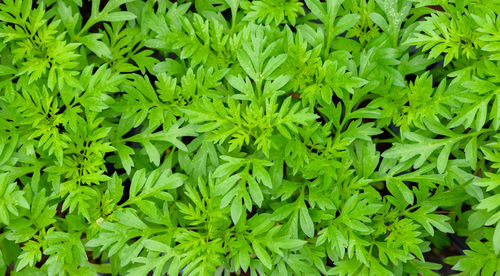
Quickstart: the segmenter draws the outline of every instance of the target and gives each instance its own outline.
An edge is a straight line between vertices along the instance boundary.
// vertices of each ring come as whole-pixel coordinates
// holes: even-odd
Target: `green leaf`
[[[219,183],[216,187],[215,193],[219,195],[221,195],[228,192],[241,178],[241,175],[239,174],[235,174],[230,177]]]
[[[357,23],[360,18],[361,17],[357,14],[348,14],[339,19],[336,23],[334,29],[333,33],[335,36],[339,34],[341,34],[351,28]]]
[[[389,30],[389,26],[387,22],[383,16],[377,13],[370,13],[369,15],[372,21],[380,27],[383,31],[388,32]]]
[[[251,176],[249,179],[248,177],[248,189],[253,201],[259,207],[261,206],[264,199],[263,196],[262,192],[259,185],[258,184]]]
[[[312,221],[308,211],[305,205],[302,205],[300,209],[300,223],[302,231],[309,237],[313,237],[314,235],[314,225]]]
[[[326,20],[326,14],[327,14],[322,4],[319,0],[305,0],[305,2],[307,6],[316,17],[323,22],[327,21]]]
[[[477,137],[475,136],[473,136],[469,141],[466,146],[464,150],[465,150],[465,157],[467,161],[470,165],[473,170],[476,169],[477,159],[477,150],[478,152],[477,143]]]
[[[143,169],[136,171],[132,179],[130,188],[130,192],[129,192],[131,197],[135,197],[143,187],[145,185],[146,175],[146,171]]]
[[[0,65],[0,76],[12,75],[16,73],[16,72],[15,68],[9,67],[10,66]]]
[[[159,166],[160,164],[160,154],[157,149],[153,144],[148,141],[144,141],[143,145],[148,155],[150,160],[155,166]]]
[[[242,270],[246,272],[247,271],[250,264],[250,255],[246,248],[243,248],[239,250],[238,257]]]
[[[118,155],[121,161],[123,167],[129,175],[131,173],[131,169],[134,165],[134,162],[131,156],[135,153],[133,149],[129,147],[124,144],[114,144],[115,148],[117,149]]]
[[[395,195],[397,197],[403,196],[401,197],[409,204],[413,204],[414,198],[414,196],[412,192],[403,182],[393,178],[388,178],[386,182],[387,184],[387,188],[391,194]]]
[[[125,210],[118,211],[114,213],[119,222],[127,226],[143,230],[148,228],[148,226],[142,222],[132,210],[128,209],[123,209]]]
[[[282,55],[275,56],[270,58],[265,67],[262,73],[262,77],[266,79],[280,66],[284,63],[287,58],[287,55],[285,54],[280,54]]]
[[[236,225],[238,222],[242,214],[243,208],[241,201],[242,200],[238,197],[235,197],[232,202],[231,207],[231,218],[234,224]]]
[[[429,214],[436,208],[430,207],[422,207],[414,212],[407,215],[419,223],[420,223],[429,234],[434,235],[434,227],[444,233],[453,233],[454,231],[448,222],[449,218],[443,215],[435,214]]]
[[[495,254],[498,254],[500,251],[500,223],[497,223],[493,236],[493,243]]]
[[[291,239],[285,238],[275,241],[274,244],[278,247],[284,249],[294,249],[299,248],[306,244],[308,242],[306,241],[295,239]]]
[[[492,196],[491,196],[480,201],[480,203],[475,207],[478,209],[485,209],[489,212],[495,209],[499,206],[500,206],[500,194],[496,194]]]
[[[271,258],[264,248],[257,242],[256,241],[252,243],[252,246],[256,255],[265,267],[271,269],[273,263]]]
[[[161,242],[155,240],[149,239],[147,239],[142,242],[145,248],[146,248],[153,251],[162,252],[166,253],[171,251],[171,247]]]
[[[82,36],[78,38],[78,41],[85,45],[88,49],[94,53],[99,57],[111,59],[112,57],[110,49],[108,48],[106,44],[99,40],[103,35],[101,34],[87,34],[89,35]]]
[[[272,188],[272,181],[268,171],[263,166],[258,163],[254,162],[253,167],[253,173],[256,179],[260,180],[264,185],[270,188]]]
[[[446,144],[448,145],[444,146],[438,157],[437,162],[437,169],[439,173],[444,173],[445,169],[446,169],[451,149],[451,144]]]
[[[108,21],[112,22],[121,21],[125,21],[132,20],[137,18],[136,15],[130,12],[125,11],[121,11],[119,12],[115,12],[104,15],[101,19],[103,21]]]
[[[239,51],[238,52],[237,57],[240,64],[240,65],[243,69],[250,77],[251,78],[255,80],[257,79],[256,70],[255,70],[253,65],[249,56],[245,51],[241,50]]]

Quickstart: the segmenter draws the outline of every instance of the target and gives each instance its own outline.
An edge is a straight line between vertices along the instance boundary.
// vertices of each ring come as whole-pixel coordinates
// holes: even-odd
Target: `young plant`
[[[0,274],[13,275],[397,275],[494,275],[500,268],[500,2],[420,0],[254,0],[198,0],[192,1],[84,0],[7,0],[0,2]]]

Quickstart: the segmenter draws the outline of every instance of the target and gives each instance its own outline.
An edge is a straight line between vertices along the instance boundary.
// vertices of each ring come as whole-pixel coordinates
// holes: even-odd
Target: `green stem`
[[[390,128],[386,127],[383,128],[390,133],[393,137],[394,138],[399,142],[401,142],[401,140],[398,134],[397,136]]]
[[[332,38],[332,23],[329,22],[328,24],[327,37],[325,46],[324,53],[323,57],[324,61],[327,60],[329,53],[331,40]],[[331,21],[330,19],[329,21]]]
[[[387,139],[373,139],[374,144],[383,143],[393,143],[397,141],[393,138],[389,138]]]

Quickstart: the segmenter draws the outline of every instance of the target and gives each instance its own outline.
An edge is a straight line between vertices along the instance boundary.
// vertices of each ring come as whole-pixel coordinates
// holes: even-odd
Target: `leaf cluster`
[[[311,275],[438,275],[450,267],[459,275],[494,275],[500,268],[500,2],[472,0],[254,0],[139,1],[135,0],[7,0],[0,2],[0,274],[21,275]],[[441,263],[431,262],[432,254],[445,254],[448,247],[459,248]]]

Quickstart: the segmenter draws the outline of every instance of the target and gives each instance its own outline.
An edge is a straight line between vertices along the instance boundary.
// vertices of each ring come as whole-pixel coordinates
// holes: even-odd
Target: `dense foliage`
[[[127,275],[178,275],[241,275],[436,275],[444,265],[463,275],[491,275],[500,270],[500,0],[231,0],[159,1],[3,0],[0,6],[0,275],[93,275],[100,273]],[[438,258],[450,246],[458,249],[443,261]],[[462,249],[454,245],[465,239]]]

